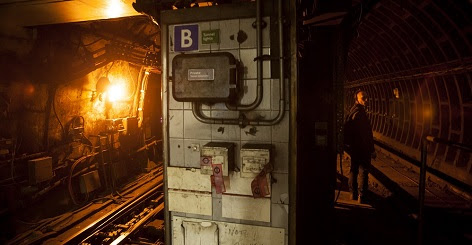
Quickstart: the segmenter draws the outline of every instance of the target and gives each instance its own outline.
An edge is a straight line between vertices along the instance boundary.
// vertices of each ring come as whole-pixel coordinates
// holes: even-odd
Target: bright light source
[[[122,100],[125,98],[125,88],[124,84],[120,83],[115,83],[117,84],[111,84],[107,92],[107,97],[110,102],[114,102]]]
[[[110,18],[113,18],[120,17],[124,11],[123,6],[123,2],[122,4],[121,0],[108,0],[108,2],[107,6],[105,10],[106,15]]]

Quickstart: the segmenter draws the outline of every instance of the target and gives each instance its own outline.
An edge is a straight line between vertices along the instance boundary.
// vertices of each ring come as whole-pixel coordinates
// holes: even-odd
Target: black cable
[[[58,116],[57,111],[56,113],[55,102],[57,88],[54,88],[53,92],[52,105],[54,114],[56,118],[59,123],[62,130],[62,139],[64,139],[64,138],[66,134],[65,135],[65,130],[63,125]]]

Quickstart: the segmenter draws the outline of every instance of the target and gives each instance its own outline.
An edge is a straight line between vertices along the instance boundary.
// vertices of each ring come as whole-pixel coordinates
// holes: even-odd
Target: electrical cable
[[[65,135],[65,130],[63,125],[58,116],[57,111],[56,113],[55,102],[57,88],[54,88],[53,91],[52,105],[54,114],[56,118],[59,123],[62,130],[62,138],[64,141],[64,138],[66,134]]]

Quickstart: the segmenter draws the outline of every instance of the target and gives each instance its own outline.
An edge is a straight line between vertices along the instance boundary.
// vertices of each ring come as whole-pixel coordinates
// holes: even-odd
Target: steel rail
[[[162,179],[159,184],[147,192],[137,198],[128,200],[119,207],[88,226],[72,236],[67,240],[63,243],[73,245],[79,244],[83,241],[89,239],[98,231],[106,227],[123,216],[127,214],[139,205],[153,197],[163,185]]]

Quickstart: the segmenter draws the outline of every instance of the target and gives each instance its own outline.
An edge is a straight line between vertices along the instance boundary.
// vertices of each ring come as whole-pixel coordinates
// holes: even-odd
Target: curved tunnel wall
[[[466,144],[472,145],[472,20],[472,4],[467,1],[402,1],[384,0],[377,3],[361,21],[349,48],[345,88],[346,106],[350,107],[354,103],[353,94],[359,89],[366,91],[370,96],[369,115],[376,140],[418,160],[420,159],[420,140],[422,136],[429,135]],[[471,154],[439,144],[430,144],[428,157],[430,166],[472,187],[472,166]],[[394,95],[394,90],[398,90],[398,97]]]

